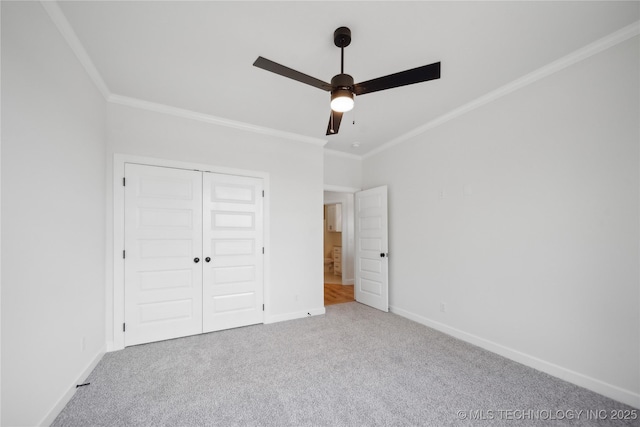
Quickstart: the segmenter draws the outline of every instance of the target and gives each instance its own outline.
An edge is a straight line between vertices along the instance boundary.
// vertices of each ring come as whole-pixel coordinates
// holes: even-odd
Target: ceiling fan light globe
[[[343,113],[352,110],[354,106],[354,102],[353,99],[346,97],[338,97],[331,102],[331,109],[336,112],[341,112]]]
[[[351,110],[354,106],[354,102],[353,95],[350,91],[346,90],[337,90],[332,93],[331,100],[331,109],[336,112],[346,112]]]

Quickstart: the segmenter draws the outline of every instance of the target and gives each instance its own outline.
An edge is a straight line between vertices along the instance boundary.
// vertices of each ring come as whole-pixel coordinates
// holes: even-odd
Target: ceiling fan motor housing
[[[331,83],[332,88],[331,93],[331,102],[332,110],[340,112],[345,112],[353,108],[353,101],[354,97],[353,88],[354,82],[353,77],[347,74],[338,74],[332,78]]]
[[[354,80],[352,76],[347,74],[339,74],[334,76],[331,81],[331,85],[333,90],[340,89],[346,89],[352,91],[354,84]]]

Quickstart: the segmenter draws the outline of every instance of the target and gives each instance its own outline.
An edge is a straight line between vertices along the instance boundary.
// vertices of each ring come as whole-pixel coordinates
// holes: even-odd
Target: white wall
[[[390,247],[390,303],[394,311],[622,401],[640,406],[639,222],[639,43],[638,36],[522,89],[363,161],[363,187],[389,185]],[[446,313],[440,312],[440,302],[446,303]]]
[[[267,321],[276,321],[314,314],[324,313],[322,250],[323,220],[322,216],[323,192],[322,172],[323,164],[323,148],[317,145],[281,139],[190,119],[110,103],[107,108],[108,144],[108,161],[112,162],[114,154],[125,154],[269,173],[270,239],[268,245],[270,268],[265,296]],[[113,281],[107,280],[107,341],[113,341]],[[109,196],[107,211],[112,215],[112,200]],[[113,234],[113,228],[107,231],[111,243]],[[112,173],[111,162],[107,173]]]
[[[78,380],[104,352],[105,149],[105,102],[38,2],[2,3],[2,321],[2,426],[32,426],[51,421],[48,417],[60,401],[72,393]]]
[[[362,185],[362,160],[357,156],[332,150],[324,150],[324,179],[325,189],[334,190],[338,187],[356,189],[360,189]]]

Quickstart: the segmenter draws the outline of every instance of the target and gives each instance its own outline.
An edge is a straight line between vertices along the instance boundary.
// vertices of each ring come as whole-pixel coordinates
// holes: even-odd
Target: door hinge
[[[122,179],[122,185],[125,186],[126,186],[126,179],[124,176]]]
[[[126,251],[124,250],[123,249],[122,254],[123,259],[127,258],[126,257]]]
[[[265,194],[264,190],[262,190],[262,196],[264,199]]]
[[[263,312],[265,310],[265,306],[263,303],[262,308]]]
[[[262,248],[262,254],[266,253],[265,252],[265,248],[263,246]]]
[[[123,323],[123,332],[126,332],[126,323]]]

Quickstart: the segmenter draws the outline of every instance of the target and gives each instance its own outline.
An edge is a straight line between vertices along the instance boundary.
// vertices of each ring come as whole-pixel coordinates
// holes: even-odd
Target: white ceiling
[[[327,148],[362,155],[469,102],[638,20],[640,16],[640,3],[636,2],[456,1],[293,2],[145,1],[73,1],[58,3],[111,93],[283,131],[328,140]],[[340,50],[333,45],[333,31],[340,26],[348,26],[352,32],[353,41],[345,51],[345,71],[359,82],[438,61],[442,62],[442,79],[357,97],[355,109],[344,117],[338,136],[325,136],[329,115],[329,93],[251,66],[259,55],[325,81],[340,71]],[[361,144],[357,149],[351,146],[355,141]]]

